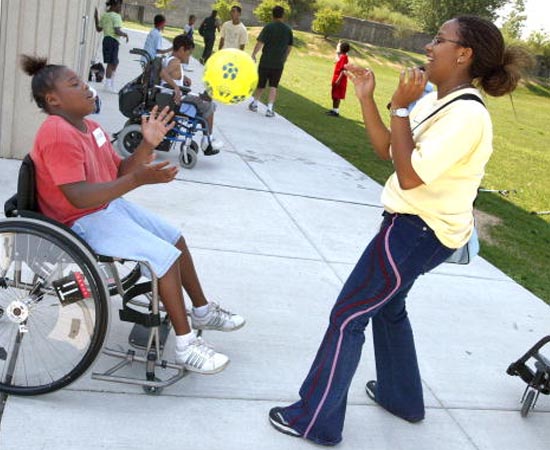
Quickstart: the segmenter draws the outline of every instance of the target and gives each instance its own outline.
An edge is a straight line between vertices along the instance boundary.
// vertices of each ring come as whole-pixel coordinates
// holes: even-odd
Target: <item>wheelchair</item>
[[[550,343],[550,335],[541,339],[534,345],[520,358],[508,367],[507,373],[512,376],[519,376],[527,385],[521,399],[522,406],[520,411],[522,417],[526,417],[531,410],[535,408],[537,402],[540,394],[550,395],[550,360],[539,352],[543,347]],[[532,363],[531,367],[528,363]]]
[[[40,214],[36,202],[34,166],[29,154],[23,160],[19,173],[17,193],[5,203],[5,220],[0,221],[0,392],[17,395],[35,395],[49,393],[67,386],[88,371],[100,353],[116,359],[116,364],[104,371],[92,372],[91,379],[138,385],[148,394],[157,395],[166,387],[182,379],[188,372],[183,367],[162,359],[164,345],[171,327],[169,318],[160,305],[157,277],[147,261],[130,261],[96,254],[84,241],[67,227]],[[103,347],[108,332],[110,312],[110,296],[120,295],[123,304],[119,312],[120,319],[134,324],[128,340],[132,348],[125,351]],[[145,366],[144,377],[134,377],[129,369],[135,362]]]
[[[156,104],[161,108],[168,106],[175,112],[174,120],[175,124],[174,128],[170,130],[156,150],[168,152],[175,146],[179,146],[179,162],[182,167],[192,169],[198,161],[199,145],[192,139],[199,132],[207,138],[208,146],[211,146],[210,134],[208,124],[193,103],[183,101],[181,105],[176,105],[171,94],[163,93],[168,88],[161,88],[160,72],[162,68],[162,58],[151,58],[147,52],[141,49],[134,48],[129,52],[143,57],[143,73],[135,79],[126,84],[119,92],[119,110],[128,120],[122,130],[114,134],[119,153],[125,157],[133,153],[142,140],[141,127],[141,116],[148,114]],[[183,88],[182,93],[192,96],[203,97],[208,94],[192,94],[188,88]]]

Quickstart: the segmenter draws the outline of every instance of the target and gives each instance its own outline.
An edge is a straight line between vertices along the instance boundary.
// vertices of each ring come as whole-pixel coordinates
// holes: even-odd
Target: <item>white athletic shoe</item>
[[[208,305],[208,311],[203,317],[198,317],[192,309],[190,313],[191,319],[191,325],[193,329],[207,330],[234,331],[243,327],[246,322],[242,316],[235,314],[223,309],[215,302],[210,302]]]
[[[225,369],[229,362],[229,358],[225,355],[217,352],[202,339],[198,337],[193,340],[187,346],[180,350],[176,348],[175,353],[175,359],[176,363],[185,367],[185,369],[202,374],[213,374],[218,373]]]

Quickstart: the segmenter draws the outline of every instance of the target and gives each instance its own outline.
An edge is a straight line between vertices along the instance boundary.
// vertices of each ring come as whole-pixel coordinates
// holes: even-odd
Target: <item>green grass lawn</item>
[[[486,103],[493,119],[494,133],[494,154],[487,168],[482,188],[513,191],[506,197],[496,193],[480,193],[475,207],[491,219],[481,231],[481,255],[530,291],[550,303],[550,278],[547,273],[550,256],[550,215],[534,215],[533,211],[550,211],[550,86],[534,83],[528,83],[518,88],[512,95],[499,98],[487,97]],[[278,112],[325,144],[373,179],[382,184],[393,169],[388,162],[381,161],[375,156],[365,135],[359,105],[354,96],[352,83],[348,85],[348,97],[340,106],[340,119],[325,116],[324,112],[331,106],[330,85],[334,61],[335,42],[309,33],[295,32],[295,46],[285,67],[276,107]],[[376,100],[381,108],[388,102],[397,84],[400,68],[424,63],[424,55],[356,43],[352,43],[351,62],[373,68],[377,78]],[[251,28],[248,52],[252,50],[259,28]],[[195,56],[199,57],[202,51],[201,38],[197,35]],[[165,36],[172,37],[182,30],[166,29]]]

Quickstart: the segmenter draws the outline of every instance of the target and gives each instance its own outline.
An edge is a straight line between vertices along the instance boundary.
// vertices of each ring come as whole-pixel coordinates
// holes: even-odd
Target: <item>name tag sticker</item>
[[[105,135],[102,129],[100,128],[96,128],[92,133],[98,146],[99,147],[103,146],[106,142],[107,140]]]

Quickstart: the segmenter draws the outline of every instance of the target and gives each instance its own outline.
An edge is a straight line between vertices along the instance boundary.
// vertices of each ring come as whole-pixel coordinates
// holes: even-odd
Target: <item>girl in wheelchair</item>
[[[23,70],[32,77],[32,94],[37,104],[48,116],[38,131],[31,154],[36,170],[37,197],[40,210],[45,215],[70,227],[98,253],[127,259],[148,261],[159,279],[159,292],[176,334],[175,362],[188,370],[204,374],[218,373],[228,365],[229,357],[214,350],[193,332],[191,328],[231,331],[241,328],[246,322],[242,317],[225,310],[215,303],[207,301],[195,270],[190,252],[179,230],[148,211],[121,198],[124,194],[142,185],[171,182],[178,170],[167,162],[155,163],[153,150],[173,126],[173,114],[167,107],[161,111],[155,106],[149,118],[142,117],[142,142],[130,157],[122,160],[114,150],[104,130],[95,122],[86,118],[96,108],[93,94],[75,72],[62,65],[48,64],[45,58],[23,56],[21,62]],[[186,290],[193,304],[189,324],[181,287]]]
[[[173,93],[175,102],[178,105],[176,114],[178,114],[194,117],[197,112],[206,120],[211,139],[203,135],[201,146],[205,155],[213,155],[219,153],[219,150],[223,147],[223,143],[212,136],[213,124],[215,105],[207,96],[190,93],[182,94],[182,88],[191,86],[191,80],[183,74],[182,64],[188,64],[192,52],[194,48],[194,41],[184,34],[175,37],[173,41],[173,50],[171,55],[163,60],[163,67],[160,74],[163,84],[167,88],[160,91],[163,93]]]

